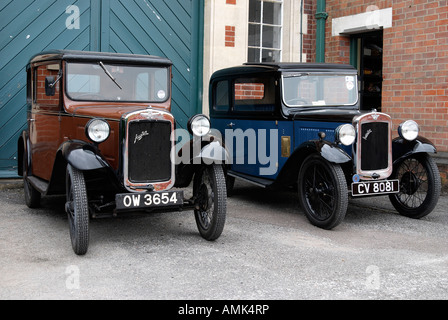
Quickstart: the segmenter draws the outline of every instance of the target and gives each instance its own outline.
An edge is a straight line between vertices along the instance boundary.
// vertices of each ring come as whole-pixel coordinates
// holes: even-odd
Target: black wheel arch
[[[291,185],[296,183],[300,168],[307,157],[313,154],[318,154],[331,163],[340,164],[346,174],[352,169],[352,157],[347,154],[344,150],[337,145],[324,140],[313,140],[302,143],[303,144],[294,150],[281,170],[274,184]]]
[[[432,154],[437,153],[437,150],[434,144],[429,140],[419,135],[414,141],[408,141],[400,137],[393,139],[392,144],[393,161],[394,165],[400,162],[407,157],[413,154],[420,153],[427,153]]]

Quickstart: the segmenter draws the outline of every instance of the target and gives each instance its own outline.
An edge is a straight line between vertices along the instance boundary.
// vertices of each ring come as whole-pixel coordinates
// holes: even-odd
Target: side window
[[[60,66],[59,64],[50,64],[48,65],[43,65],[39,66],[34,69],[34,79],[35,87],[34,100],[36,104],[40,105],[40,109],[59,109],[60,103],[60,80],[55,85],[55,94],[51,96],[46,95],[45,85],[47,77],[52,77],[54,82],[58,77]]]
[[[214,110],[223,112],[227,112],[229,109],[230,104],[229,101],[229,82],[226,80],[222,81],[220,81],[214,84],[214,86],[215,86],[213,91],[215,95],[213,98],[213,106]]]
[[[237,78],[234,83],[234,96],[235,98],[234,111],[239,112],[272,112],[275,108],[275,83],[273,78]]]

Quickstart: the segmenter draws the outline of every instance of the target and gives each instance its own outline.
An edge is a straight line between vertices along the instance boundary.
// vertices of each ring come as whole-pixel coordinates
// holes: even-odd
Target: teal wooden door
[[[173,60],[173,113],[176,117],[178,126],[185,128],[189,117],[200,110],[202,91],[202,54],[203,0],[31,0],[1,0],[0,5],[0,178],[16,176],[17,139],[26,127],[26,79],[25,66],[32,55],[50,49],[63,49],[159,55]]]

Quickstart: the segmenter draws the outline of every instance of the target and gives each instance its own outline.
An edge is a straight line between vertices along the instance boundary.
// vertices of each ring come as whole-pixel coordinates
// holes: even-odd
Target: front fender
[[[206,164],[211,164],[213,163],[222,164],[229,161],[229,155],[226,149],[222,146],[220,142],[215,141],[206,145],[201,149],[200,153],[194,156],[193,160],[193,164],[204,162]]]
[[[290,185],[296,183],[300,167],[305,159],[312,154],[319,154],[328,161],[334,163],[343,164],[352,161],[352,158],[341,148],[333,143],[323,140],[313,140],[302,143],[298,148],[297,147],[288,159],[277,177],[276,182],[280,185],[285,184]]]
[[[190,183],[194,174],[201,164],[209,165],[214,164],[223,164],[229,161],[229,154],[219,141],[214,141],[204,145],[205,141],[199,140],[197,143],[191,140],[187,143],[186,143],[178,153],[178,157],[175,159],[176,167],[176,182],[175,187],[187,187]]]
[[[308,148],[314,149],[318,153],[325,159],[330,162],[340,164],[347,163],[353,159],[341,148],[337,145],[328,141],[324,140],[312,140],[305,143],[301,145],[299,149]]]
[[[61,145],[60,150],[63,156],[68,163],[77,169],[83,171],[95,170],[109,167],[108,163],[104,160],[97,148],[83,141],[67,141]]]
[[[392,141],[393,161],[394,164],[398,162],[412,154],[421,153],[437,153],[437,149],[431,141],[423,137],[418,136],[416,140],[408,141],[400,137],[396,138]]]

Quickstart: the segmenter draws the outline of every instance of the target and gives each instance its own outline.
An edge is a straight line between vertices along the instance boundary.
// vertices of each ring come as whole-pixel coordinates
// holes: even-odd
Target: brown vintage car
[[[226,186],[221,164],[225,157],[225,151],[219,143],[204,139],[210,132],[210,120],[204,115],[194,115],[188,123],[190,140],[181,149],[177,143],[176,122],[171,112],[171,60],[154,56],[58,50],[45,52],[32,57],[27,67],[28,128],[21,136],[18,142],[19,174],[23,175],[26,204],[31,208],[39,207],[41,196],[66,194],[65,210],[68,215],[72,245],[75,253],[81,255],[87,252],[89,240],[89,218],[106,214],[133,211],[165,211],[193,209],[200,235],[208,240],[216,240],[221,234],[224,226],[226,213]],[[185,200],[183,190],[193,180],[193,197]],[[175,162],[176,155],[187,152],[191,161]],[[192,145],[201,145],[194,151]]]

